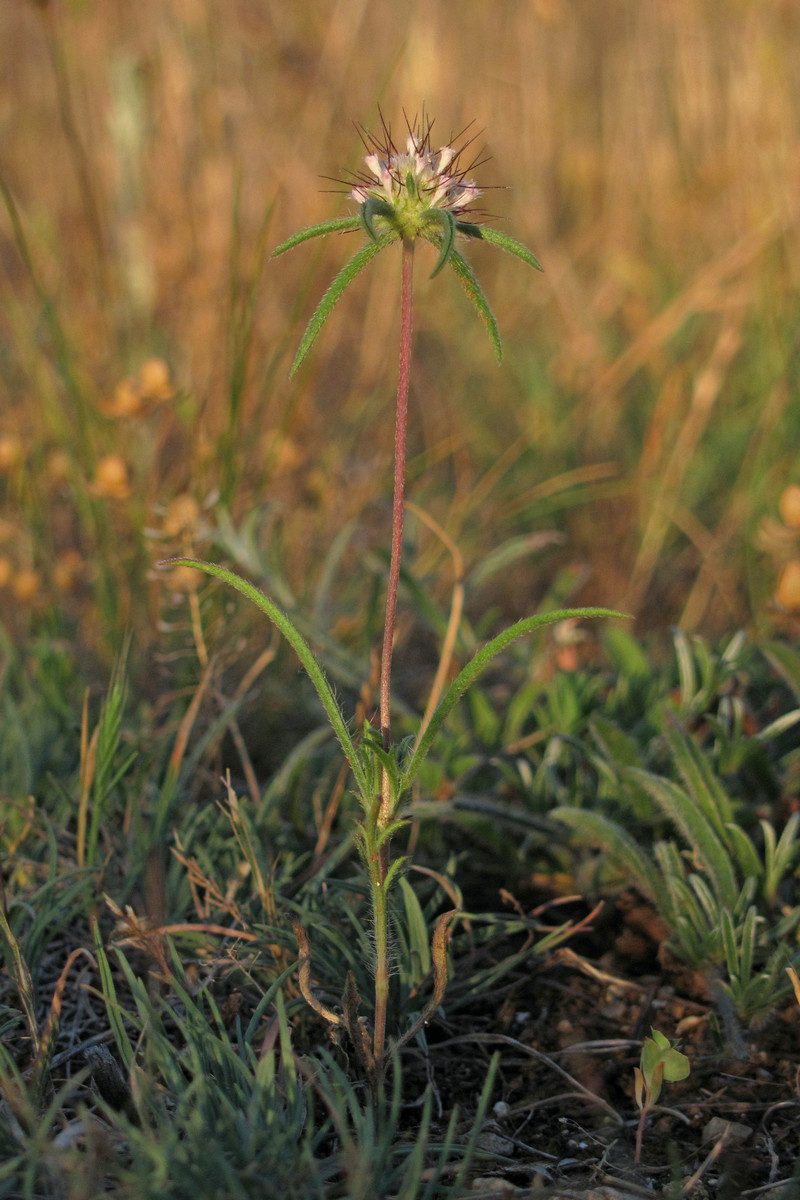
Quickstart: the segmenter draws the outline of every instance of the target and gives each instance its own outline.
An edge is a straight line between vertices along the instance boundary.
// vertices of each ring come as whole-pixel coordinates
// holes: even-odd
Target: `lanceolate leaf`
[[[401,856],[392,862],[387,872],[386,877],[382,884],[385,894],[387,894],[395,880],[405,868],[406,865],[409,860],[409,856]]]
[[[176,558],[167,561],[172,565],[182,565],[192,567],[221,580],[233,587],[252,602],[273,622],[295,651],[313,684],[325,709],[333,730],[340,743],[362,794],[368,792],[365,772],[341,711],[331,688],[310,647],[289,619],[273,601],[251,583],[229,570],[204,561],[188,558]]]
[[[671,722],[666,734],[677,766],[689,793],[698,808],[702,810],[719,837],[725,838],[725,827],[734,823],[734,814],[730,800],[693,739],[683,733],[677,723]]]
[[[360,228],[361,222],[359,215],[341,218],[337,218],[300,230],[273,250],[270,256],[272,258],[276,257],[304,242],[313,238],[326,235],[330,233],[354,231]]]
[[[575,841],[581,844],[600,847],[629,872],[635,885],[647,896],[651,896],[659,902],[659,908],[663,913],[666,907],[666,899],[661,882],[653,868],[652,861],[643,853],[634,840],[619,824],[599,813],[578,807],[558,806],[548,814],[555,820],[562,822],[571,829]]]
[[[715,896],[718,902],[733,908],[738,891],[733,864],[727,850],[716,833],[711,823],[698,806],[697,801],[673,782],[637,768],[633,768],[629,771],[654,799],[680,830],[689,846],[691,846],[713,881]]]
[[[538,260],[526,246],[508,235],[485,225],[479,225],[463,222],[456,222],[458,231],[470,237],[495,245],[520,259],[539,271],[544,271]]]
[[[765,873],[764,866],[754,845],[744,829],[734,821],[726,824],[725,831],[729,843],[735,853],[735,859],[738,863],[742,877],[746,879],[751,877],[759,881]]]
[[[335,278],[323,296],[306,329],[297,352],[290,373],[290,377],[295,373],[317,336],[324,322],[330,314],[346,288],[363,268],[381,251],[397,238],[393,233],[380,236],[377,241],[369,241],[356,252]],[[356,219],[356,227],[360,226],[360,219]]]
[[[455,272],[468,296],[475,306],[486,327],[493,344],[498,362],[502,361],[502,349],[496,321],[485,296],[468,262],[457,250],[452,249],[448,260]],[[429,237],[431,241],[441,249],[441,243]]]
[[[463,695],[499,652],[514,641],[546,625],[567,619],[577,619],[624,616],[618,612],[602,608],[580,608],[541,613],[522,620],[511,626],[484,645],[472,658],[453,681],[435,711],[423,735],[405,767],[401,780],[402,791],[410,787],[443,722]]]

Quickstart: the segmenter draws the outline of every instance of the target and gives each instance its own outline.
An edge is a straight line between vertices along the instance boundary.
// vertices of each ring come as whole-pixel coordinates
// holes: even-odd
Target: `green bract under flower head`
[[[276,248],[271,256],[277,256],[312,238],[332,233],[344,233],[362,228],[368,239],[344,266],[328,288],[309,323],[291,368],[294,374],[344,290],[374,257],[394,242],[414,243],[418,238],[428,242],[439,253],[432,275],[450,265],[482,319],[500,360],[501,348],[495,319],[470,264],[456,246],[456,241],[471,239],[495,245],[541,271],[542,267],[528,248],[505,233],[475,222],[469,207],[482,193],[469,175],[480,163],[474,161],[462,167],[461,159],[473,139],[456,148],[457,138],[450,138],[450,144],[434,149],[431,140],[433,121],[423,114],[422,120],[406,121],[405,149],[398,148],[392,137],[389,125],[381,118],[380,137],[361,129],[359,133],[368,152],[364,159],[365,170],[350,176],[348,184],[349,196],[359,204],[359,214],[331,220],[299,231]]]

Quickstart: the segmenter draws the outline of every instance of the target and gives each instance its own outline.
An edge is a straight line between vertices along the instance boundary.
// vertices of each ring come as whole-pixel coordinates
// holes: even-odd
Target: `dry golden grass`
[[[396,127],[425,104],[443,141],[472,121],[491,158],[479,171],[488,210],[539,254],[547,273],[533,280],[512,260],[472,254],[503,332],[508,360],[499,372],[459,292],[419,271],[412,491],[473,562],[502,536],[558,525],[568,536],[557,562],[585,580],[583,598],[629,608],[651,624],[669,619],[712,630],[763,617],[778,571],[753,545],[757,524],[800,473],[796,343],[800,169],[800,14],[794,0],[592,0],[507,0],[457,5],[439,0],[404,7],[386,0],[288,4],[283,0],[142,0],[134,5],[6,0],[0,14],[0,173],[8,194],[0,212],[0,252],[6,301],[0,314],[0,439],[4,516],[16,529],[10,572],[42,571],[54,596],[53,567],[68,549],[106,564],[115,622],[136,614],[147,527],[159,524],[174,497],[188,493],[200,506],[225,481],[219,464],[233,438],[236,482],[227,497],[239,515],[256,501],[282,505],[288,576],[299,589],[335,530],[354,515],[384,543],[399,269],[389,257],[343,301],[311,362],[291,384],[286,370],[303,321],[345,253],[337,239],[266,265],[256,296],[251,343],[236,339],[260,253],[299,227],[346,211],[348,203],[323,177],[357,165],[360,147],[351,122],[376,123],[377,104]],[[520,616],[546,588],[546,567],[524,568],[505,602]],[[239,387],[241,414],[230,430],[231,393]]]

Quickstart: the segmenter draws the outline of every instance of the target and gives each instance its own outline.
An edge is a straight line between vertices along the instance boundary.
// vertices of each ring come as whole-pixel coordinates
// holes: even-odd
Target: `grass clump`
[[[607,662],[532,685],[529,656],[511,654],[499,679],[520,679],[528,714],[505,747],[499,737],[508,707],[482,682],[478,710],[462,705],[425,762],[405,828],[415,837],[414,864],[388,899],[393,964],[388,999],[386,1084],[375,1089],[353,1042],[346,1008],[360,995],[364,1030],[374,1021],[370,891],[356,856],[358,807],[329,781],[329,804],[314,800],[312,780],[299,776],[293,816],[281,787],[257,805],[228,788],[220,803],[180,803],[170,810],[167,841],[148,841],[153,820],[113,826],[142,783],[136,769],[114,773],[113,802],[98,819],[105,856],[92,867],[77,866],[80,764],[72,769],[73,815],[59,827],[63,793],[55,787],[19,827],[7,819],[4,921],[2,1164],[0,1177],[10,1195],[149,1195],[154,1185],[172,1195],[456,1196],[478,1171],[519,1180],[532,1170],[555,1182],[563,1177],[563,1116],[585,1130],[604,1112],[618,1165],[642,1180],[662,1152],[650,1129],[657,1107],[638,1122],[631,1082],[640,1044],[633,1035],[637,1012],[650,1011],[663,1036],[678,1038],[693,1067],[687,1079],[671,1085],[670,1104],[692,1124],[696,1091],[735,1069],[749,1088],[747,1064],[760,1061],[785,1016],[786,966],[796,962],[796,819],[780,815],[796,764],[789,693],[764,656],[740,642],[701,706],[669,661],[644,681]],[[562,1038],[577,1021],[606,1057],[602,1080]],[[440,992],[433,959],[444,912],[461,911],[445,943],[448,989]],[[733,698],[754,721],[723,740]],[[699,1129],[685,1141],[683,1157],[690,1172],[703,1158]],[[558,798],[568,778],[585,790],[579,806],[568,810]],[[540,1114],[537,1140],[520,1131],[534,1097]],[[491,1106],[503,1114],[493,1133],[504,1150],[486,1150]],[[560,732],[567,686],[573,689],[571,733]],[[719,663],[712,650],[695,641],[691,651],[702,662]],[[643,1131],[643,1167],[633,1164],[637,1126]],[[128,701],[121,724],[128,743],[135,733]],[[643,651],[626,634],[625,655],[631,665]],[[762,1160],[754,1147],[749,1170],[757,1181]],[[662,999],[657,1008],[641,1008],[646,994]]]

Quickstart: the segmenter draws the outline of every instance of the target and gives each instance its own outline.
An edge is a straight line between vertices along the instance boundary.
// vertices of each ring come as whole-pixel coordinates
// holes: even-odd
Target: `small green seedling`
[[[651,1028],[652,1037],[644,1038],[639,1067],[634,1068],[636,1102],[640,1110],[640,1117],[637,1129],[636,1139],[635,1162],[640,1162],[644,1124],[648,1113],[657,1103],[664,1082],[673,1082],[683,1080],[690,1074],[690,1064],[688,1058],[661,1032]]]

